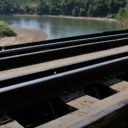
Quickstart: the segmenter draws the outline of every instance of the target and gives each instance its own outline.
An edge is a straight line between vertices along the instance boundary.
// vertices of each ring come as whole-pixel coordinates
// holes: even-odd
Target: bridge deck
[[[89,106],[97,102],[98,100],[99,102],[99,100],[95,98],[88,95],[86,95],[81,97],[80,97],[74,100],[67,102],[67,105],[71,106],[77,109],[83,108],[86,107],[86,108],[89,107],[91,107]]]
[[[24,73],[28,73],[39,70],[40,71],[41,69],[45,69],[55,66],[59,66],[59,65],[71,63],[84,60],[90,59],[98,57],[107,55],[121,52],[128,51],[128,46],[122,46],[124,47],[120,47],[107,50],[100,51],[92,53],[82,55],[66,58],[60,59],[52,61],[50,61],[42,63],[29,66],[22,67],[9,70],[3,71],[0,72],[0,79],[8,77],[15,75],[24,74]]]
[[[99,100],[91,96],[87,95],[77,98],[71,101],[67,102],[67,104],[77,109],[76,111],[68,114],[64,116],[52,121],[42,125],[35,127],[38,128],[68,128],[66,127],[71,128],[86,127],[91,128],[91,126],[94,126],[96,128],[103,127],[110,123],[112,123],[113,127],[114,125],[113,121],[117,120],[118,118],[122,118],[123,116],[128,114],[128,108],[127,110],[128,104],[128,82],[124,81],[123,81],[116,84],[111,85],[110,88],[116,90],[114,91],[118,91],[118,93],[114,95],[109,97],[102,100]],[[23,128],[17,121],[13,121],[6,124],[0,126],[0,128]],[[122,125],[119,119],[118,125]],[[116,123],[117,125],[117,122]],[[123,124],[124,126],[124,123]]]
[[[114,128],[114,125],[121,125],[122,127],[121,121],[120,123],[121,118],[125,116],[125,120],[128,113],[128,88],[124,90],[114,95],[109,97],[102,100],[97,101],[96,103],[92,104],[87,107],[83,107],[79,109],[74,112],[70,113],[69,114],[57,119],[40,126],[36,127],[39,128],[81,128],[83,127],[92,128],[93,125],[93,128],[99,128],[107,126],[112,123],[113,126],[110,125],[110,127]],[[117,124],[117,119],[119,121]],[[114,124],[115,122],[116,124]],[[128,83],[127,84],[128,86]],[[120,85],[121,87],[121,84]],[[128,122],[128,119],[127,120]]]
[[[117,92],[123,91],[124,90],[128,88],[128,82],[124,81],[121,82],[116,84],[115,84],[112,86],[110,88]]]
[[[13,121],[11,122],[10,122],[6,124],[0,126],[0,128],[23,128],[17,121]]]
[[[100,100],[94,97],[88,95],[82,96],[71,101],[67,102],[68,105],[76,109],[78,109],[77,110],[64,116],[52,121],[42,125],[41,125],[36,128],[77,128],[86,127],[91,128],[91,126],[95,126],[94,128],[104,127],[105,126],[112,123],[112,125],[114,125],[113,121],[118,120],[118,118],[122,118],[121,119],[128,114],[128,83],[127,81],[124,81],[117,83],[110,86],[110,88],[117,92],[118,93],[107,98]],[[18,122],[14,121],[1,126],[0,127],[1,128],[22,128],[22,127]],[[121,123],[123,122],[118,122]],[[118,124],[121,125],[123,124]],[[126,117],[125,118],[126,120]],[[116,123],[117,125],[117,122]]]

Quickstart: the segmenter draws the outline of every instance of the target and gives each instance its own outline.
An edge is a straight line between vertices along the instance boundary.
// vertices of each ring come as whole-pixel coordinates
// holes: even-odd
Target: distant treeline
[[[44,8],[40,9],[43,10],[39,13],[42,13],[40,14],[47,13],[55,15],[61,15],[59,14],[65,15],[82,16],[100,17],[103,17],[108,15],[109,14],[113,14],[118,12],[119,10],[119,8],[127,6],[126,5],[126,1],[124,0],[46,0],[47,2],[42,1],[42,5],[45,4]]]
[[[61,15],[76,16],[80,16],[97,17],[106,17],[113,18],[124,19],[128,18],[128,0],[0,0],[0,14],[30,14],[49,15]]]

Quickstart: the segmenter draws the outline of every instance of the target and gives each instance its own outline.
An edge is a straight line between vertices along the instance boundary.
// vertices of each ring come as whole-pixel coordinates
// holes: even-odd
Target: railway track
[[[1,85],[0,86],[0,113],[3,114],[7,113],[11,117],[19,122],[22,125],[20,125],[15,122],[14,121],[15,127],[35,127],[41,125],[39,128],[48,128],[53,127],[52,122],[46,123],[49,119],[46,122],[38,117],[38,112],[39,110],[43,115],[43,111],[47,111],[45,107],[42,108],[42,105],[46,105],[47,103],[46,101],[51,104],[57,113],[56,107],[62,105],[62,111],[65,111],[65,104],[59,104],[62,102],[57,102],[59,99],[55,99],[58,104],[54,104],[54,99],[50,102],[48,100],[64,93],[64,96],[62,95],[66,104],[67,104],[74,108],[75,107],[80,110],[75,110],[74,114],[72,112],[61,118],[58,118],[54,123],[54,128],[59,128],[61,124],[63,128],[71,127],[70,128],[78,127],[83,128],[81,126],[88,127],[88,118],[97,117],[89,123],[90,127],[95,124],[95,120],[100,120],[105,123],[96,123],[96,126],[105,126],[110,124],[111,128],[113,126],[118,126],[113,123],[111,124],[111,121],[119,119],[123,119],[121,123],[119,124],[120,128],[124,128],[124,122],[127,127],[126,121],[127,122],[126,116],[127,110],[127,92],[128,82],[126,88],[123,84],[118,87],[113,85],[115,82],[115,84],[124,80],[124,75],[127,79],[128,69],[127,65],[128,63],[128,52],[122,52],[117,54],[112,54],[108,56],[104,56],[93,59],[88,60],[69,64],[56,67],[49,69],[31,73],[32,74],[23,74],[19,76],[15,76],[0,80]],[[71,95],[72,94],[72,88],[77,90],[79,94],[78,90],[80,89],[85,90],[85,95],[82,100],[81,97],[76,103],[72,96],[67,100],[67,95],[63,92],[67,92]],[[112,89],[121,90],[123,87],[125,91],[110,97],[105,100],[98,101],[98,100],[91,96],[86,96],[92,94],[87,92],[97,89],[99,90],[93,93],[93,95],[100,98],[104,98],[113,94],[108,88],[112,85]],[[110,123],[102,120],[109,117],[108,116],[113,117],[113,113],[117,113],[116,118],[109,118]],[[52,112],[53,120],[60,116],[56,115],[53,110]],[[83,113],[90,113],[84,116],[86,117],[81,116],[78,118],[75,117]],[[118,79],[110,83],[107,81],[110,80],[111,82],[111,77]],[[42,122],[33,122],[33,118],[38,119]],[[94,107],[97,106],[95,113],[91,113]],[[75,98],[79,97],[77,96],[83,96],[84,93],[80,93],[82,94],[76,96]],[[82,105],[82,108],[76,107]],[[67,120],[75,119],[69,122]],[[51,109],[47,112],[50,114]],[[37,111],[34,115],[33,111]],[[49,118],[45,115],[44,116],[45,118]],[[121,110],[122,115],[119,114]],[[106,102],[106,108],[104,106]],[[106,113],[102,113],[103,110]],[[59,115],[63,116],[63,112],[62,114]],[[108,82],[109,84],[104,84]],[[121,105],[120,103],[125,103]],[[118,108],[114,106],[119,106]],[[44,123],[47,124],[40,125]],[[65,100],[65,95],[66,95],[66,99]],[[99,115],[99,111],[100,113],[100,118]],[[38,109],[36,108],[38,105]],[[31,116],[27,116],[31,114]]]
[[[89,66],[95,64],[101,63],[107,61],[109,61],[113,59],[117,59],[122,57],[126,57],[128,56],[128,52],[121,52],[119,53],[113,54],[100,57],[98,57],[94,59],[90,59],[83,61],[76,62],[68,64],[65,64],[60,66],[56,66],[48,69],[44,69],[39,71],[35,71],[30,73],[26,73],[21,75],[16,75],[9,77],[5,77],[7,78],[0,79],[0,87],[5,87],[7,86],[16,84],[32,80],[37,79],[44,77],[50,76],[51,75],[55,75],[59,73],[66,72],[72,70],[73,70],[84,67],[85,66]]]
[[[35,46],[39,46],[40,45],[41,47],[42,43],[44,46],[44,44],[55,43],[66,41],[71,41],[79,39],[83,39],[87,38],[90,39],[94,38],[93,41],[94,41],[100,38],[100,37],[117,35],[120,34],[120,35],[123,34],[121,35],[125,34],[124,35],[128,33],[128,30],[121,30],[117,31],[111,31],[99,33],[94,34],[90,34],[86,35],[76,36],[64,38],[49,40],[42,41],[29,43],[14,45],[2,47],[0,47],[1,51],[2,49],[7,50],[16,49],[21,48]]]
[[[20,128],[21,126],[31,128],[35,127],[40,128],[59,128],[60,126],[63,128],[91,128],[92,126],[107,128],[109,123],[111,127],[118,128],[120,125],[120,128],[126,128],[128,125],[126,117],[128,110],[127,88],[128,86],[128,76],[128,51],[120,52],[98,57],[91,59],[65,64],[58,66],[51,67],[47,69],[37,70],[30,73],[26,73],[18,75],[13,75],[9,77],[3,78],[0,79],[0,124],[2,119],[4,123],[13,119],[17,120],[21,125],[17,124],[17,122],[15,126]],[[73,56],[117,47],[127,45],[128,37],[127,39],[128,34],[126,30],[123,31],[111,32],[95,34],[91,35],[74,37],[63,39],[58,39],[49,41],[41,42],[40,41],[38,45],[35,43],[5,47],[4,51],[0,51],[0,71],[39,63],[51,60]],[[117,121],[120,122],[118,126],[116,123]],[[6,122],[4,117],[7,117]],[[88,122],[89,118],[92,120]],[[62,116],[65,117],[58,118]],[[42,125],[38,127],[38,125]]]
[[[110,40],[123,38],[127,38],[128,34],[128,33],[124,33],[120,32],[119,34],[115,34],[109,35],[111,34],[101,35],[103,34],[99,35],[97,33],[97,37],[96,35],[91,37],[89,37],[87,38],[86,36],[81,38],[79,38],[72,40],[71,39],[69,40],[68,38],[62,39],[64,40],[59,42],[55,42],[52,40],[48,41],[44,41],[44,44],[43,41],[41,45],[40,42],[38,45],[38,43],[35,45],[26,46],[22,47],[24,46],[13,48],[7,49],[3,51],[0,51],[0,57],[4,57],[11,56],[15,55],[28,53],[35,52],[39,51],[52,49],[57,48],[67,47],[76,45],[89,44],[97,42]]]
[[[65,65],[60,67],[56,67],[45,71],[35,72],[31,74],[25,74],[21,76],[16,76],[12,78],[8,78],[0,81],[1,85],[0,86],[0,93],[1,109],[3,113],[5,110],[14,108],[19,105],[20,106],[30,103],[34,101],[40,100],[40,98],[45,99],[49,98],[57,94],[66,89],[73,88],[75,88],[85,86],[84,83],[86,83],[86,86],[92,85],[102,81],[105,78],[111,76],[119,76],[123,74],[127,73],[128,69],[127,65],[128,61],[128,52],[117,54],[94,59],[83,62],[75,63],[69,65]],[[37,96],[33,95],[37,93]]]
[[[51,60],[54,60],[62,58],[69,57],[82,54],[88,53],[96,51],[104,50],[106,49],[113,48],[121,46],[127,45],[127,42],[128,38],[120,38],[122,39],[117,39],[102,41],[91,43],[80,44],[69,46],[65,46],[57,47],[46,50],[45,50],[34,52],[22,54],[11,55],[11,53],[10,52],[8,56],[4,56],[2,55],[0,59],[0,71],[18,67],[30,65],[39,63],[44,62]],[[65,44],[68,45],[72,45],[69,43]]]

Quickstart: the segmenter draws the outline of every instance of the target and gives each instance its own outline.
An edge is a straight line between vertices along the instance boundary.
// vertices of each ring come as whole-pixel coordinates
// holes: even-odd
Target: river
[[[35,29],[39,29],[44,32],[48,35],[48,38],[46,39],[52,39],[64,37],[68,37],[72,36],[88,34],[101,32],[114,30],[118,30],[122,29],[122,26],[119,24],[115,22],[101,21],[88,20],[78,19],[69,19],[65,18],[47,17],[43,17],[37,16],[33,17],[19,16],[0,16],[0,20],[3,20],[7,22],[11,25],[17,27],[28,28]]]

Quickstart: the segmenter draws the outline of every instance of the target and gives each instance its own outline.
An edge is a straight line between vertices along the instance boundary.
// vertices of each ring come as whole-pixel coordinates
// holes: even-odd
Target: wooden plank
[[[13,121],[11,122],[10,122],[6,124],[0,126],[0,128],[23,128],[17,121]]]
[[[99,102],[99,100],[93,97],[86,95],[84,96],[83,96],[68,102],[66,104],[74,108],[79,109],[84,107],[88,107],[93,104],[97,102],[98,100]]]
[[[112,89],[117,92],[123,91],[124,90],[128,88],[128,82],[125,81],[121,81],[123,82],[117,83],[115,84],[110,87]]]
[[[90,125],[93,125],[93,127],[94,128],[100,128],[98,127],[94,127],[95,126],[100,126],[101,128],[104,127],[105,123],[108,125],[107,123],[116,118],[121,116],[122,112],[118,110],[120,110],[126,106],[127,107],[128,107],[128,87],[127,89],[103,100],[99,101],[88,108],[83,108],[57,119],[40,126],[36,127],[39,128],[81,128],[85,127],[85,128]],[[112,116],[112,114],[117,114],[115,113],[119,112],[116,116]],[[126,108],[127,112],[123,112],[127,114],[128,114],[128,108]],[[92,124],[96,123],[96,122],[98,123],[94,125]],[[90,128],[89,126],[88,128]]]

